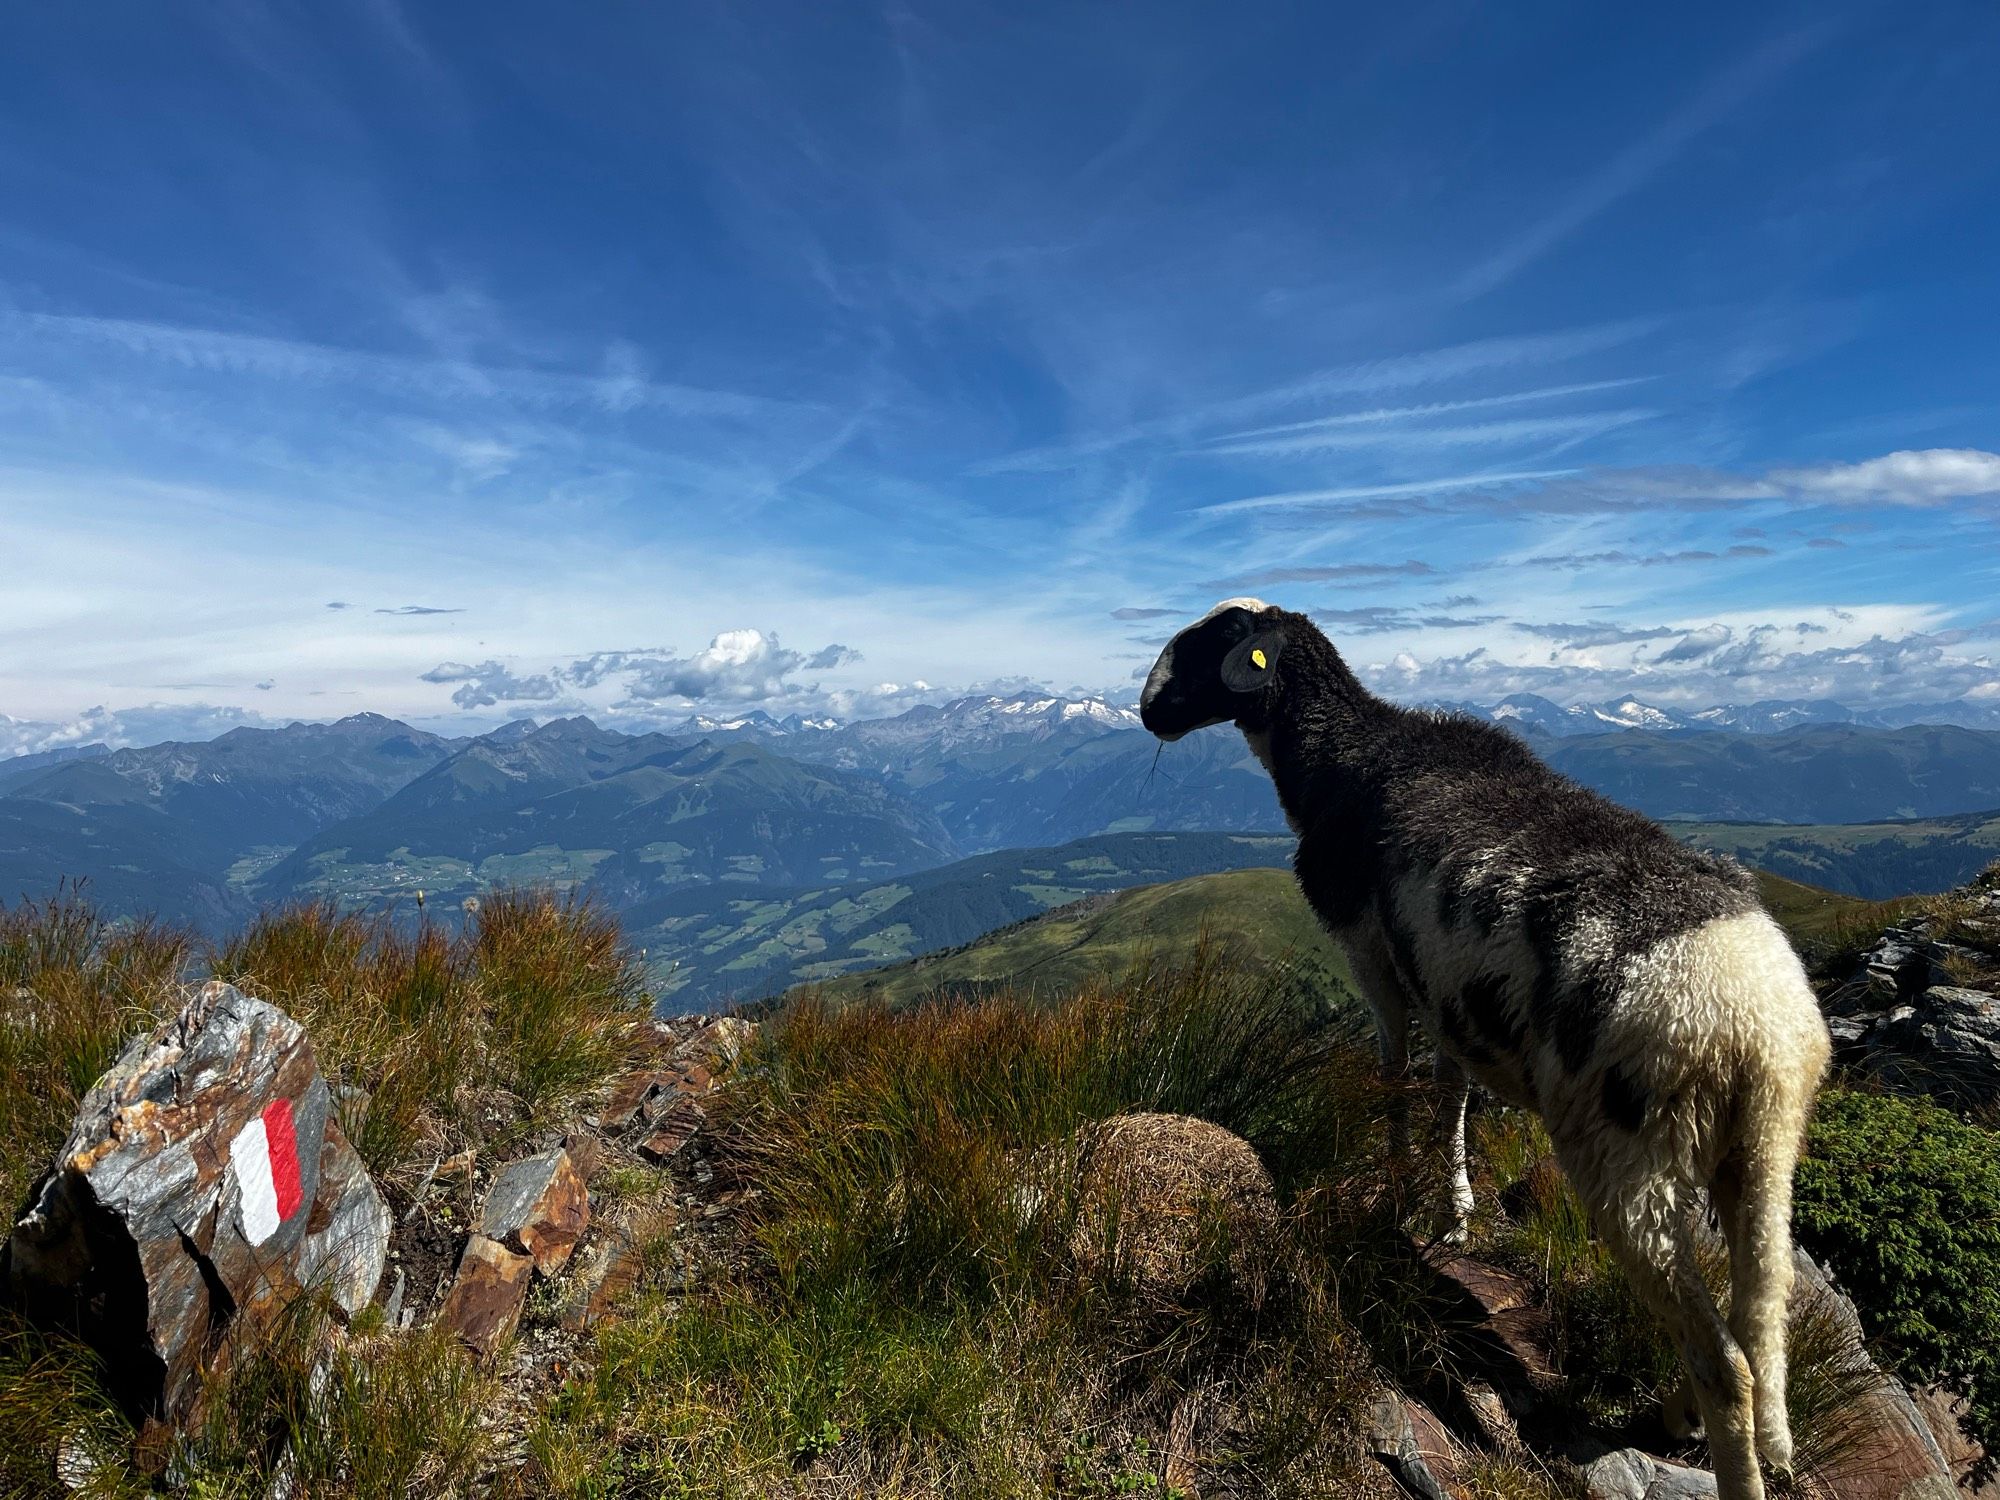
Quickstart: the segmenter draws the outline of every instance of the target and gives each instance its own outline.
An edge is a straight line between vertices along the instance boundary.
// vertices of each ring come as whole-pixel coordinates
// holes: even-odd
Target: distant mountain
[[[969,852],[1051,844],[1108,832],[1163,830],[1283,831],[1284,824],[1268,780],[1238,735],[1200,736],[1166,748],[1139,727],[1136,711],[1096,698],[1071,699],[1039,693],[965,697],[943,705],[918,707],[891,718],[791,733],[777,746],[787,757],[872,775],[934,811],[958,847]]]
[[[472,741],[375,808],[318,832],[263,875],[255,888],[267,900],[324,894],[366,901],[424,891],[452,900],[504,883],[588,884],[621,907],[680,885],[723,881],[794,886],[896,874],[946,863],[957,851],[936,817],[874,778],[788,759],[749,739],[725,740],[618,734],[577,718],[553,721],[525,734]]]
[[[172,823],[153,812],[132,806],[88,808],[31,799],[0,798],[0,902],[49,898],[65,885],[79,885],[104,914],[122,917],[151,916],[214,934],[237,926],[253,914],[253,908],[219,873],[192,865],[182,856]]]
[[[1722,731],[1767,735],[1814,723],[1893,729],[1932,724],[1982,730],[2000,730],[2000,702],[1990,704],[1961,701],[1908,704],[1882,708],[1857,709],[1829,700],[1766,700],[1747,705],[1724,705],[1696,711],[1653,705],[1635,697],[1601,703],[1558,704],[1537,694],[1512,694],[1495,704],[1439,703],[1428,706],[1471,715],[1531,732],[1561,737],[1602,733],[1626,728],[1666,732]]]
[[[830,717],[809,717],[797,714],[775,717],[758,708],[739,715],[731,716],[691,715],[675,732],[684,735],[711,737],[742,735],[774,739],[802,733],[832,731],[841,727],[841,721]]]
[[[875,771],[900,771],[941,759],[1056,742],[1074,742],[1117,730],[1139,729],[1137,711],[1097,698],[1072,699],[1035,692],[966,696],[941,705],[922,705],[892,717],[818,729],[801,724],[786,747],[788,753],[822,762]]]
[[[35,752],[0,760],[0,795],[5,795],[9,789],[23,784],[53,767],[79,760],[100,758],[112,754],[110,747],[102,743],[64,747],[47,751]]]
[[[94,840],[117,828],[131,830],[139,844],[172,849],[176,865],[222,883],[238,861],[281,853],[328,825],[373,807],[449,754],[449,742],[379,715],[361,714],[330,724],[297,723],[276,730],[239,728],[207,742],[171,743],[70,760],[6,786],[4,804],[27,802],[72,808],[93,818]],[[43,850],[44,868],[50,881],[59,876],[101,878],[97,859],[109,845],[73,846],[58,838]]]
[[[1946,815],[2000,805],[2000,733],[1943,726],[1919,726],[1893,730],[1849,725],[1809,725],[1760,735],[1708,732],[1673,736],[1634,731],[1542,741],[1536,747],[1553,767],[1619,802],[1664,819],[1831,823]]]
[[[1203,872],[1287,863],[1293,846],[1290,837],[1204,833],[1132,833],[1090,838],[1054,848],[1018,849],[973,858],[898,878],[795,891],[714,886],[676,891],[629,907],[623,918],[630,941],[645,948],[657,989],[668,1008],[702,1009],[969,942],[990,931],[1089,895]]]
[[[850,725],[746,713],[700,733],[623,734],[579,719],[515,722],[473,739],[448,740],[372,714],[329,724],[234,730],[213,741],[0,763],[0,806],[14,853],[0,867],[0,895],[43,894],[64,878],[95,877],[113,911],[179,908],[219,915],[228,905],[207,887],[265,900],[322,895],[371,904],[422,890],[448,901],[507,882],[587,887],[621,909],[718,882],[790,890],[899,878],[989,851],[1049,847],[1107,834],[1194,832],[1282,835],[1287,831],[1268,777],[1239,735],[1222,728],[1164,746],[1134,724],[1132,710],[1105,700],[1029,693],[970,697]],[[1635,699],[1573,707],[1519,694],[1492,709],[1560,770],[1624,803],[1669,820],[1824,825],[1949,817],[2000,804],[2000,731],[1797,721],[1832,709],[1813,703],[1766,703],[1686,722]],[[1950,884],[1926,872],[1958,869],[1969,852],[1883,860],[1872,878],[1835,857],[1816,875],[1811,832],[1786,857],[1811,878],[1852,889]]]

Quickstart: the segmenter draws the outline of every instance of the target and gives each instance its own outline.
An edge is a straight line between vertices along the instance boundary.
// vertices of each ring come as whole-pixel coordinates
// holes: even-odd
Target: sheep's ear
[[[1246,693],[1257,691],[1267,685],[1285,641],[1283,631],[1269,630],[1259,632],[1238,643],[1224,658],[1220,671],[1223,684],[1233,692]]]

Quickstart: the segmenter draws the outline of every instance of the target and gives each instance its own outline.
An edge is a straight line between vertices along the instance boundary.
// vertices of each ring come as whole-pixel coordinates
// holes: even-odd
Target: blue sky
[[[2000,227],[2000,12],[1988,4],[1620,7],[1580,4],[547,7],[332,0],[306,5],[34,6],[13,15],[0,73],[0,691],[15,746],[375,709],[442,726],[577,709],[635,724],[736,704],[872,713],[975,684],[1030,681],[1125,694],[1165,634],[1224,594],[1252,593],[1315,613],[1372,681],[1403,698],[1641,697],[1686,704],[1825,694],[1863,703],[2000,695],[2000,303],[1993,266]]]

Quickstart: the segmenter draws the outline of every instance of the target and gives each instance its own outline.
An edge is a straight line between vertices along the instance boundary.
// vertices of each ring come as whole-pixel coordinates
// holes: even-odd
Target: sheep
[[[1409,1022],[1420,1021],[1438,1052],[1459,1233],[1472,1202],[1463,1139],[1469,1082],[1543,1116],[1560,1162],[1643,1300],[1666,1326],[1688,1375],[1664,1414],[1679,1436],[1705,1425],[1722,1500],[1761,1500],[1760,1456],[1778,1473],[1790,1472],[1784,1315],[1792,1278],[1791,1185],[1808,1115],[1831,1050],[1828,1031],[1797,957],[1739,864],[1683,846],[1651,820],[1615,805],[1550,770],[1514,735],[1468,717],[1402,709],[1370,694],[1308,617],[1243,597],[1222,602],[1165,646],[1141,693],[1141,722],[1162,741],[1233,720],[1269,773],[1297,840],[1294,871],[1309,904],[1343,949],[1376,1021],[1385,1070],[1407,1068]],[[1704,1186],[1728,1245],[1732,1306],[1725,1324],[1698,1266],[1693,1214]]]

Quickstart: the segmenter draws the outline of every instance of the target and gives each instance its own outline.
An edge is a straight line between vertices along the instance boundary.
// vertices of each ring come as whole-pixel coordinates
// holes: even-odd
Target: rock
[[[1532,1413],[1563,1383],[1552,1354],[1549,1313],[1535,1301],[1533,1289],[1525,1279],[1469,1256],[1455,1255],[1434,1264],[1439,1275],[1454,1286],[1466,1305],[1462,1309],[1463,1332],[1459,1339],[1463,1358],[1485,1373],[1490,1389],[1509,1417],[1520,1418]]]
[[[130,1045],[85,1097],[53,1169],[38,1182],[6,1245],[5,1293],[26,1314],[71,1326],[103,1353],[115,1392],[130,1411],[183,1420],[196,1406],[203,1372],[226,1355],[236,1334],[260,1327],[308,1287],[322,1286],[350,1313],[372,1299],[387,1254],[387,1209],[331,1116],[329,1090],[304,1031],[280,1010],[217,981],[196,989],[180,1014]]]
[[[1854,1304],[1834,1287],[1822,1269],[1802,1250],[1795,1251],[1794,1320],[1823,1320],[1836,1347],[1847,1351],[1838,1357],[1855,1391],[1836,1416],[1841,1428],[1831,1461],[1816,1476],[1833,1500],[1957,1500],[1959,1493],[1949,1459],[1907,1391],[1892,1377],[1879,1370],[1866,1352],[1861,1325]]]
[[[666,1110],[652,1130],[635,1147],[641,1157],[656,1165],[664,1166],[680,1155],[700,1133],[707,1121],[707,1111],[692,1099],[678,1099]]]
[[[607,1105],[599,1117],[602,1129],[614,1135],[625,1131],[638,1121],[642,1107],[665,1087],[669,1075],[657,1068],[642,1068],[624,1075],[613,1083]]]
[[[551,1275],[566,1263],[590,1222],[590,1209],[586,1187],[562,1147],[511,1163],[495,1177],[473,1232],[531,1257],[538,1272]]]
[[[607,1226],[577,1258],[568,1294],[557,1317],[563,1327],[573,1332],[589,1327],[603,1317],[613,1304],[636,1286],[644,1270],[644,1256],[637,1236],[624,1225]]]
[[[564,1135],[560,1144],[569,1157],[577,1173],[587,1184],[596,1174],[604,1161],[604,1144],[599,1136],[584,1130],[571,1130]]]
[[[516,1330],[525,1302],[535,1261],[530,1254],[515,1251],[485,1235],[474,1233],[467,1242],[453,1282],[437,1314],[437,1324],[453,1334],[478,1357],[490,1359]]]
[[[1467,1492],[1460,1488],[1466,1464],[1467,1452],[1424,1404],[1388,1389],[1378,1396],[1368,1415],[1364,1438],[1368,1453],[1386,1468],[1401,1490],[1418,1500],[1464,1500]]]
[[[671,1067],[643,1069],[625,1076],[616,1083],[602,1118],[603,1128],[615,1134],[638,1128],[655,1128],[679,1101],[704,1098],[717,1087],[714,1072],[697,1062],[685,1062]]]
[[[377,1292],[387,1260],[394,1223],[393,1214],[335,1120],[329,1121],[321,1156],[319,1191],[298,1256],[301,1282],[307,1286],[324,1287],[350,1317],[369,1304]]]
[[[717,1073],[725,1072],[736,1063],[757,1032],[757,1024],[739,1017],[725,1016],[709,1022],[697,1030],[675,1050],[677,1060],[700,1063]]]
[[[1714,1500],[1718,1493],[1715,1478],[1707,1471],[1689,1468],[1628,1447],[1608,1453],[1582,1466],[1581,1471],[1589,1500]]]
[[[1872,1074],[1887,1087],[1898,1092],[1927,1095],[1958,1108],[1976,1108],[2000,1102],[2000,997],[1980,990],[1941,984],[1925,989],[1912,1001],[1870,1016],[1834,1019],[1834,1036],[1844,1062]]]

